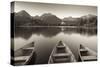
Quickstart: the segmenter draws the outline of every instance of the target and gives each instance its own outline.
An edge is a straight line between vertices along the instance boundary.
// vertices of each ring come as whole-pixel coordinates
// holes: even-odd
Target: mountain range
[[[97,26],[97,16],[95,15],[90,14],[76,18],[70,17],[65,17],[62,19],[58,18],[57,16],[50,13],[45,13],[40,16],[36,15],[37,16],[32,16],[29,14],[24,10],[21,11],[16,13],[11,13],[11,22],[14,22],[15,24],[15,26],[85,26],[90,27]]]

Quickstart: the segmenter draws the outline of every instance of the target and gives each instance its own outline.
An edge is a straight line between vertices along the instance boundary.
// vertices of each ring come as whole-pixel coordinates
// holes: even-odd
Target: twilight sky
[[[24,10],[28,12],[31,16],[39,15],[39,16],[43,14],[44,13],[51,13],[55,15],[60,18],[62,18],[70,16],[74,17],[78,17],[89,14],[97,15],[97,7],[95,6],[85,6],[75,5],[71,5],[57,4],[52,4],[40,3],[26,2],[15,2],[15,10],[13,11],[18,12],[20,12],[18,11]]]

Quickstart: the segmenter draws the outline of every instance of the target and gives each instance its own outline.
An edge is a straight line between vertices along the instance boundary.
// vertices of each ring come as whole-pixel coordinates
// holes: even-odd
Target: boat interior
[[[66,45],[65,47],[62,42],[61,43],[61,40],[56,48],[55,53],[53,55],[53,59],[54,63],[61,63],[66,62],[70,62],[70,55],[66,49]]]
[[[31,55],[34,51],[34,43],[33,43],[29,44],[29,45],[19,49],[19,50],[16,51],[14,55],[16,55],[14,57],[14,61],[15,65],[21,65],[25,64],[26,61],[29,60],[29,59]]]
[[[81,45],[80,46],[80,54],[83,61],[96,61],[97,59],[96,55],[93,54],[92,51],[91,51],[87,48]]]

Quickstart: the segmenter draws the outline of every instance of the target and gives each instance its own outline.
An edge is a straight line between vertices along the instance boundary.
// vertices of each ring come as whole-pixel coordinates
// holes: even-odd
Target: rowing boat
[[[96,52],[92,50],[87,47],[86,47],[81,44],[80,43],[79,53],[79,57],[80,61],[96,61],[97,59],[97,53]]]
[[[13,61],[14,61],[14,65],[25,65],[34,64],[35,55],[34,42],[33,42],[29,44],[28,44],[21,48],[16,51],[15,50],[14,57],[12,57]]]
[[[76,62],[76,60],[73,54],[67,45],[61,41],[59,41],[57,45],[56,45],[52,51],[48,61],[48,64],[53,63],[63,63],[72,62]]]

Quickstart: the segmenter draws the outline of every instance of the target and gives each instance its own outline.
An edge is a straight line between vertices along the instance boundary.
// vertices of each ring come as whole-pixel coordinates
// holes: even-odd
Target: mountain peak
[[[17,15],[22,16],[31,16],[24,10],[22,10],[18,12]]]
[[[60,24],[61,23],[61,19],[60,19],[55,15],[54,15],[51,13],[44,13],[44,15],[43,13],[40,17],[42,21],[43,19],[44,23],[51,24]]]
[[[28,13],[24,10],[22,10],[17,13]]]
[[[90,14],[86,15],[85,15],[80,18],[87,18],[96,17],[96,15]]]
[[[56,16],[50,13],[45,13],[40,16],[42,17],[52,16]]]

